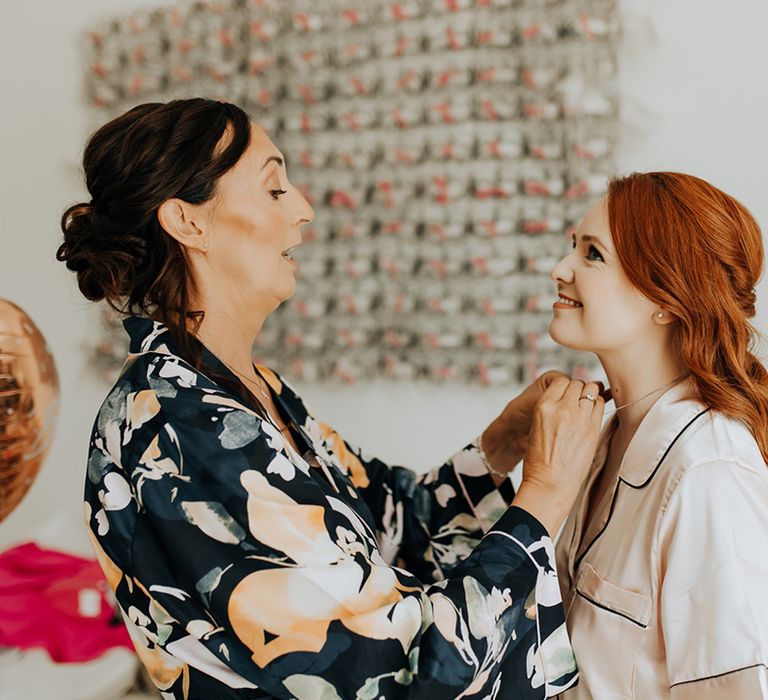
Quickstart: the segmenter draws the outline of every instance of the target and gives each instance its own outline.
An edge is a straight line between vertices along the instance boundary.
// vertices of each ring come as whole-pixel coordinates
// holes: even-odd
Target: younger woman
[[[575,233],[572,250],[551,272],[560,292],[549,332],[558,343],[596,353],[609,377],[615,411],[602,436],[591,472],[558,542],[558,560],[568,624],[583,682],[563,695],[569,700],[622,698],[692,700],[768,699],[768,559],[765,546],[768,530],[768,374],[750,350],[756,286],[763,264],[762,236],[756,221],[740,203],[702,180],[682,174],[663,172],[634,175],[611,182],[606,198],[589,211]]]

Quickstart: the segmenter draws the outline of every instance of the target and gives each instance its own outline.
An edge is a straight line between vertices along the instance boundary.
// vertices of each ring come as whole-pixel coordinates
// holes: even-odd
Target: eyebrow
[[[272,156],[268,157],[264,162],[262,166],[262,170],[272,161],[276,162],[280,166],[284,166],[284,159],[278,156]]]
[[[582,242],[593,242],[597,243],[602,247],[607,250],[606,244],[599,238],[595,236],[585,234],[581,236]]]

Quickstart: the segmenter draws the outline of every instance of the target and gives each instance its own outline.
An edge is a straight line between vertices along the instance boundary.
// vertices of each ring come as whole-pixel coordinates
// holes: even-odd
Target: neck
[[[657,347],[642,347],[638,345],[631,348],[626,348],[619,352],[600,355],[600,360],[606,373],[614,402],[613,408],[609,404],[608,411],[623,406],[616,414],[619,422],[618,429],[627,437],[632,435],[655,402],[664,394],[670,383],[686,374],[685,368],[669,349]]]
[[[267,314],[260,314],[251,309],[246,312],[238,311],[236,306],[229,307],[204,299],[193,308],[201,308],[205,313],[203,320],[196,334],[198,338],[216,357],[237,374],[249,377],[254,377],[252,354],[253,345],[262,327]]]

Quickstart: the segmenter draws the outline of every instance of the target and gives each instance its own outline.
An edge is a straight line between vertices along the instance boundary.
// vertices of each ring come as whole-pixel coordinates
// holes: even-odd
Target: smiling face
[[[215,290],[215,294],[237,309],[259,308],[267,313],[292,296],[296,287],[295,274],[297,266],[289,251],[302,243],[301,226],[312,221],[315,213],[304,197],[287,179],[284,158],[263,130],[252,123],[250,144],[238,162],[218,180],[215,195],[210,201],[198,206],[205,225],[208,247],[205,257],[205,265],[199,269],[199,286]]]
[[[658,305],[643,296],[629,281],[618,259],[609,228],[605,201],[601,200],[589,210],[577,228],[572,242],[573,248],[551,271],[551,277],[557,284],[559,297],[553,306],[553,317],[549,329],[551,337],[561,345],[602,355],[616,352],[635,344],[641,339],[648,339],[650,333],[660,333],[663,327],[653,319],[659,309]]]

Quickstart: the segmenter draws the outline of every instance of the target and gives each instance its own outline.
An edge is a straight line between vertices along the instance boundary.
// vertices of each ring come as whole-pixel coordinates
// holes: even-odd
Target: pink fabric
[[[82,662],[95,658],[111,647],[122,646],[133,648],[122,620],[113,623],[114,610],[107,597],[109,588],[97,561],[51,550],[45,550],[30,542],[20,545],[0,554],[0,645],[20,648],[43,647],[47,649],[52,659],[59,662]]]

